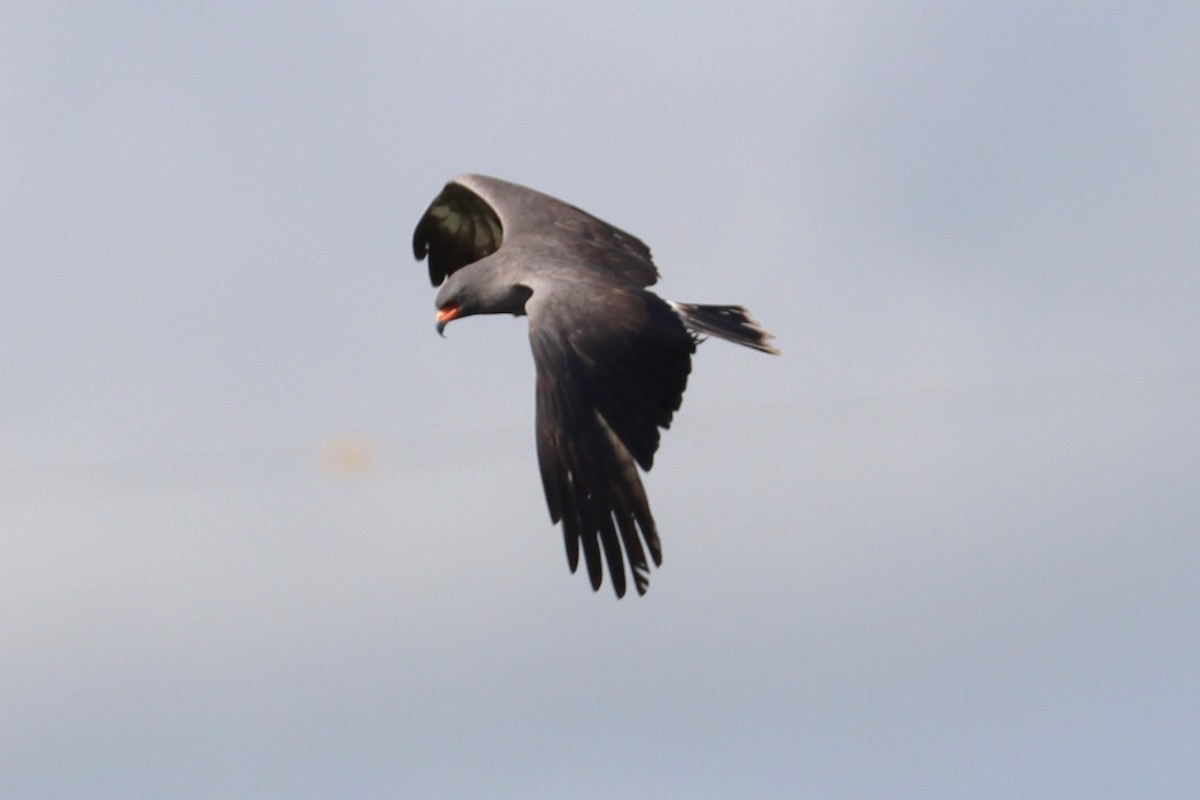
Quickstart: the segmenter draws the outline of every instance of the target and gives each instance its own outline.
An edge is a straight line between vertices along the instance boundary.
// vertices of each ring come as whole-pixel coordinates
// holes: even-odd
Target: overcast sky
[[[1200,7],[1193,3],[887,4],[479,4],[8,4],[0,19],[0,796],[18,798],[775,797],[864,798],[1192,797],[1200,780],[1200,223]],[[583,207],[649,242],[672,300],[744,303],[779,339],[779,358],[713,341],[700,347],[685,402],[646,481],[666,552],[646,597],[620,600],[571,573],[545,508],[533,448],[533,372],[523,320],[473,317],[434,334],[433,291],[410,251],[411,227],[447,179],[471,170],[527,184]]]

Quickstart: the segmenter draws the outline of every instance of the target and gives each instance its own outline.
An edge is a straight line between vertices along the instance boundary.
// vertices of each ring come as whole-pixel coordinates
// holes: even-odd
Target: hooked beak
[[[458,316],[458,306],[453,303],[437,310],[435,317],[437,323],[436,327],[438,334],[444,337],[444,329],[447,323]]]

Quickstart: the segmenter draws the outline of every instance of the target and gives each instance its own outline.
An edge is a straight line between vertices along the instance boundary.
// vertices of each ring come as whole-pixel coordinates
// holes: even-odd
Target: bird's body
[[[774,353],[767,334],[739,307],[672,304],[645,289],[659,278],[648,248],[642,241],[568,204],[528,188],[479,175],[465,175],[451,181],[429,207],[413,234],[416,258],[428,257],[431,282],[442,285],[436,300],[439,333],[451,319],[482,313],[526,314],[537,373],[537,446],[540,470],[552,521],[562,523],[570,568],[576,570],[581,548],[593,588],[598,590],[606,561],[616,595],[624,595],[626,557],[639,595],[648,585],[647,549],[656,566],[661,564],[661,545],[637,469],[650,470],[659,441],[659,428],[666,428],[680,404],[699,335],[708,334]]]

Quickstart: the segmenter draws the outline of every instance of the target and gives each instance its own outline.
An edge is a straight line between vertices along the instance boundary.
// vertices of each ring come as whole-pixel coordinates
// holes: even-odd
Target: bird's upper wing
[[[570,286],[565,290],[535,293],[527,307],[537,375],[537,451],[551,521],[561,522],[571,571],[577,570],[581,545],[593,589],[598,589],[603,575],[602,551],[616,595],[623,596],[626,586],[623,556],[627,558],[638,594],[644,593],[648,584],[647,548],[656,566],[661,564],[661,545],[637,468],[650,469],[659,440],[659,428],[667,428],[684,392],[696,341],[666,303],[652,294],[609,279],[587,282],[603,284],[601,288]]]
[[[641,240],[567,203],[529,188],[481,175],[466,175],[453,179],[433,201],[414,230],[413,251],[418,260],[428,256],[431,282],[436,286],[457,269],[493,253],[502,246],[515,249],[526,248],[541,259],[549,255],[562,264],[606,273],[639,286],[651,286],[659,277],[648,248]]]
[[[440,285],[448,276],[460,268],[491,254],[499,248],[503,237],[502,223],[495,210],[479,195],[459,183],[450,182],[433,201],[414,230],[413,243],[414,256],[419,260],[428,256],[429,277],[434,286]]]

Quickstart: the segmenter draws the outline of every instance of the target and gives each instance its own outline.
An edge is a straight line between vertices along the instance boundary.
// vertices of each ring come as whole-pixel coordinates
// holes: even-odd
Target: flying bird
[[[441,286],[436,298],[436,325],[439,335],[450,321],[476,314],[526,315],[536,369],[536,433],[538,461],[552,524],[561,523],[570,570],[576,572],[581,550],[593,590],[601,586],[605,561],[616,596],[626,592],[625,560],[639,596],[649,584],[648,552],[656,567],[662,563],[661,543],[637,469],[650,471],[660,438],[681,403],[697,342],[711,335],[768,353],[777,353],[768,334],[739,306],[672,303],[646,290],[660,278],[647,246],[637,238],[569,204],[529,188],[482,175],[464,175],[451,180],[433,201],[414,230],[413,251],[418,260],[427,258],[431,284]]]

